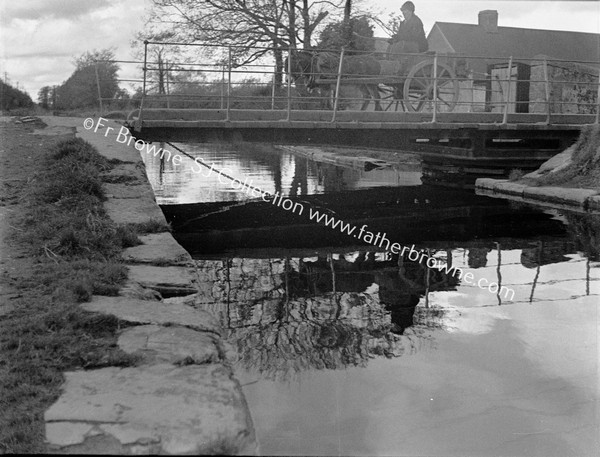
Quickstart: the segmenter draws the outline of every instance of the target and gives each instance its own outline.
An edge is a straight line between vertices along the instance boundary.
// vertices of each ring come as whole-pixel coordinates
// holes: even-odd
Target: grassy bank
[[[128,226],[116,226],[107,216],[103,208],[102,175],[113,167],[112,163],[99,154],[90,144],[78,139],[69,139],[41,152],[27,183],[18,196],[20,216],[11,222],[13,230],[11,242],[24,246],[31,261],[29,271],[20,271],[11,280],[18,293],[10,312],[0,318],[0,453],[34,453],[45,452],[43,412],[59,397],[64,371],[112,366],[128,366],[136,361],[116,347],[116,333],[120,324],[115,318],[88,313],[80,309],[78,304],[89,300],[93,294],[116,295],[127,276],[125,267],[118,261],[122,248],[138,244],[136,228]]]
[[[550,170],[541,176],[534,178],[525,177],[519,180],[521,183],[532,186],[552,186],[584,188],[600,189],[600,126],[596,125],[588,125],[583,127],[580,135],[577,141],[572,147],[571,161],[555,171]]]

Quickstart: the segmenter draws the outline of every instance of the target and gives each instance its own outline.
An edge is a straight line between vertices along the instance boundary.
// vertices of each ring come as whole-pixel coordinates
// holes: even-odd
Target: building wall
[[[551,113],[563,113],[586,114],[595,113],[597,109],[598,75],[593,74],[593,70],[577,64],[561,63],[560,65],[548,64],[548,74],[550,98],[550,107]],[[548,108],[546,104],[546,87],[543,62],[536,62],[531,68],[530,105],[530,113],[546,113]]]

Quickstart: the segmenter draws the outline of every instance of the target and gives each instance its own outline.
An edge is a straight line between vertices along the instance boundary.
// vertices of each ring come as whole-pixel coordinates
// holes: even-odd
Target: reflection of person
[[[395,34],[391,37],[390,42],[391,44],[403,42],[401,51],[410,53],[423,52],[428,51],[428,43],[426,39],[422,22],[420,18],[414,14],[415,6],[412,1],[407,1],[401,6],[401,11],[404,17],[404,21],[401,22],[399,27]]]

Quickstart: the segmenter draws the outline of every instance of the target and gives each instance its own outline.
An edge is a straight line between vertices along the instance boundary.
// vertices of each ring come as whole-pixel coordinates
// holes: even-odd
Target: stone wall
[[[597,112],[598,70],[583,65],[571,63],[562,63],[548,62],[548,75],[550,91],[550,108],[552,113],[592,114]],[[546,87],[543,60],[532,63],[531,70],[530,101],[530,113],[547,113],[546,98]]]

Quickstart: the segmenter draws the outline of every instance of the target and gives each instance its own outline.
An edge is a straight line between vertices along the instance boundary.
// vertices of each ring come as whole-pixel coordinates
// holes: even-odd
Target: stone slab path
[[[244,413],[247,408],[238,383],[233,378],[230,370],[219,364],[193,365],[177,367],[170,364],[158,364],[129,368],[107,368],[86,372],[66,373],[65,393],[46,413],[47,439],[70,453],[95,453],[106,450],[116,454],[183,454],[252,453],[249,417]]]
[[[124,325],[117,342],[121,350],[138,357],[136,366],[123,368],[115,367],[67,373],[62,395],[46,412],[46,437],[50,452],[65,454],[204,454],[253,455],[258,453],[252,420],[241,387],[234,377],[227,358],[231,353],[222,339],[219,320],[209,312],[193,307],[198,276],[190,255],[166,232],[140,236],[142,244],[123,251],[122,258],[128,268],[130,278],[118,297],[94,296],[90,302],[80,305],[88,311],[116,316]],[[105,135],[106,130],[85,130],[81,118],[44,117],[48,135],[74,131],[109,159],[119,159],[104,188],[108,197],[105,208],[113,221],[120,224],[158,222],[166,227],[166,221],[156,202],[138,150],[115,141],[121,125],[113,121],[102,121],[111,131]]]

